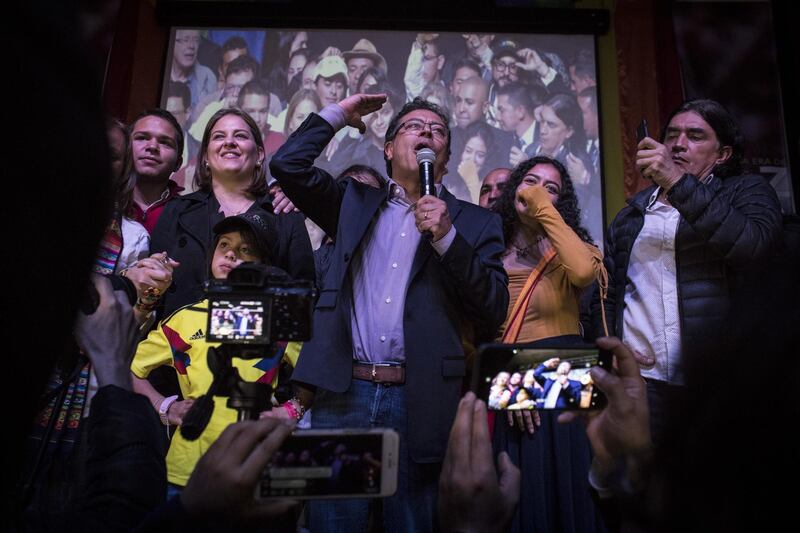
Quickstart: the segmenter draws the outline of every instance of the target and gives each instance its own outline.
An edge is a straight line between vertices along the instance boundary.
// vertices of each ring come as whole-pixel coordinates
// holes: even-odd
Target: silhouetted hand
[[[649,451],[651,443],[646,385],[640,374],[638,365],[631,350],[615,337],[602,337],[597,340],[597,346],[614,351],[618,370],[616,376],[599,367],[593,367],[590,371],[593,382],[607,396],[608,404],[603,410],[583,415],[588,419],[587,434],[595,454],[595,459],[605,464],[611,464],[627,456]],[[579,415],[576,411],[562,413],[559,417],[559,422],[569,422]]]
[[[122,291],[114,291],[110,281],[103,276],[93,275],[92,282],[99,295],[99,304],[93,314],[86,315],[79,311],[74,329],[75,337],[80,348],[89,358],[96,374],[99,386],[114,385],[131,391],[130,365],[134,352],[138,329],[127,295]]]
[[[499,474],[495,471],[487,421],[487,412],[484,402],[476,399],[474,394],[469,392],[461,400],[451,432],[440,478],[438,510],[442,531],[468,531],[485,532],[504,531],[519,500],[520,471],[511,461],[507,453],[503,451],[499,457]]]
[[[239,422],[228,426],[197,463],[188,483],[180,495],[181,501],[187,512],[196,517],[207,517],[217,520],[226,518],[235,521],[248,522],[286,513],[298,502],[290,500],[258,500],[254,499],[255,489],[264,469],[275,452],[289,435],[295,426],[293,422],[269,418],[256,421]]]

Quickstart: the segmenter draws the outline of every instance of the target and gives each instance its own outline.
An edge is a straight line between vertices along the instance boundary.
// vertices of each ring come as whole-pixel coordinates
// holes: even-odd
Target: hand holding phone
[[[491,344],[482,346],[478,353],[477,372],[474,377],[472,389],[480,398],[485,399],[490,409],[499,410],[566,409],[584,410],[602,408],[606,403],[606,398],[593,384],[589,370],[594,367],[610,368],[611,353],[594,346],[583,345],[528,348],[524,345]]]
[[[370,430],[339,429],[335,430],[305,430],[297,431],[283,443],[264,470],[255,492],[256,498],[292,498],[299,499],[384,497],[393,495],[397,486],[397,470],[399,447],[399,436],[393,429],[379,428]]]
[[[498,458],[498,471],[494,467],[492,445],[486,421],[486,407],[469,391],[461,400],[451,431],[440,477],[438,507],[440,519],[453,531],[488,531],[501,530],[508,523],[518,504],[520,495],[520,470],[512,463],[508,453],[502,452]]]
[[[272,419],[245,421],[228,426],[200,459],[180,497],[182,504],[190,515],[216,518],[221,521],[227,519],[234,523],[239,520],[282,516],[297,503],[289,500],[269,502],[257,502],[252,498],[253,488],[257,486],[261,471],[282,443],[290,434],[294,426],[291,422]]]
[[[599,338],[596,343],[603,348],[612,351],[617,362],[617,366],[614,372],[609,368],[595,368],[591,372],[597,386],[607,393],[609,400],[607,406],[596,416],[589,417],[587,433],[596,458],[601,464],[616,465],[619,458],[636,456],[650,449],[651,443],[646,383],[642,380],[636,358],[632,351],[616,337]],[[580,411],[566,411],[559,416],[559,422],[570,422],[579,415]]]

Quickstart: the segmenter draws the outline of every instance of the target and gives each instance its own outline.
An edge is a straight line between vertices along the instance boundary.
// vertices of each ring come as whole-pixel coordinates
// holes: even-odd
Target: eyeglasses
[[[176,42],[180,44],[191,44],[198,45],[200,42],[200,37],[179,37],[181,38],[176,38],[175,41]]]
[[[444,124],[437,122],[426,122],[419,119],[411,119],[398,126],[397,131],[404,134],[410,134],[419,135],[425,128],[425,126],[429,126],[432,136],[436,139],[441,140],[445,140],[449,134],[447,128]]]
[[[507,63],[500,61],[498,61],[493,63],[494,68],[500,72],[504,72],[508,70],[510,72],[516,72],[518,67],[516,63]]]
[[[423,55],[422,59],[426,62],[429,62],[437,60],[439,56],[437,55]]]

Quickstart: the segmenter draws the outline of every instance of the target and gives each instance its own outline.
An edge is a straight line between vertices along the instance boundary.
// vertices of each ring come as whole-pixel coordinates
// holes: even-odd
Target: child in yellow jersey
[[[131,366],[134,379],[134,390],[148,397],[151,403],[165,425],[180,425],[195,399],[206,393],[214,378],[207,361],[208,350],[220,344],[206,341],[208,299],[179,309],[160,323],[139,345]],[[215,226],[214,252],[210,264],[211,275],[218,279],[226,279],[231,271],[245,261],[272,264],[272,257],[278,237],[270,215],[259,209],[244,214],[226,218]],[[167,473],[171,496],[185,486],[198,460],[228,425],[236,421],[237,411],[226,406],[227,398],[215,396],[213,413],[206,428],[197,440],[188,441],[176,430],[167,453]],[[234,358],[232,363],[244,381],[276,384],[281,361],[286,360],[294,367],[300,347],[298,343],[289,343],[263,359],[244,359]],[[152,370],[165,365],[172,366],[176,371],[183,400],[174,397],[164,398],[146,379]],[[296,417],[303,412],[297,401],[293,399],[282,406],[275,409],[271,416]]]

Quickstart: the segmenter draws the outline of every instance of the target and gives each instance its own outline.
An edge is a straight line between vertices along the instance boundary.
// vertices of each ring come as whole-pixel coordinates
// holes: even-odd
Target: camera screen
[[[322,435],[304,435],[301,430],[289,437],[275,454],[263,475],[259,489],[260,497],[293,497],[361,495],[379,494],[381,489],[382,434]]]
[[[209,299],[209,316],[207,341],[218,342],[250,344],[264,343],[268,338],[268,312],[265,312],[265,303],[261,300],[249,297],[240,299],[229,298],[225,299]]]
[[[604,406],[605,396],[594,386],[589,370],[594,366],[608,366],[608,361],[597,348],[577,349],[535,349],[494,345],[481,352],[481,370],[478,395],[485,400],[489,409],[499,410],[554,409],[595,409]]]

